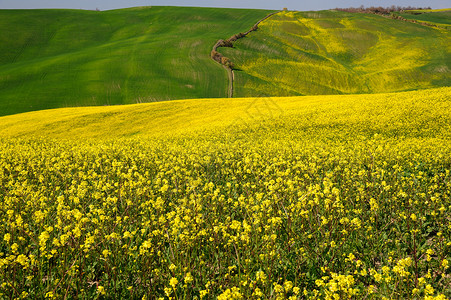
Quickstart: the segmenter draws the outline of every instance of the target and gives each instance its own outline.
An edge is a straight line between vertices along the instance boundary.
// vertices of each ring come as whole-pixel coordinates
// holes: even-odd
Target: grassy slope
[[[268,13],[268,11],[203,8],[164,7],[136,8],[101,12],[72,10],[0,10],[0,106],[0,115],[4,115],[42,109],[74,106],[124,104],[160,100],[208,97],[226,97],[227,77],[226,71],[210,60],[209,55],[212,46],[218,38],[224,38],[247,28]]]
[[[226,56],[230,57],[242,72],[236,72],[235,93],[236,97],[265,95],[278,96],[324,94],[363,93],[390,92],[451,85],[451,32],[397,20],[393,20],[370,14],[354,14],[332,11],[320,12],[285,12],[278,14],[262,23],[259,30],[238,41],[235,48],[222,50]]]
[[[451,28],[451,9],[446,10],[442,9],[443,10],[417,10],[407,11],[399,15],[407,19],[411,19],[429,23],[439,26],[447,28]]]
[[[254,128],[273,126],[276,132],[286,132],[291,136],[308,132],[330,132],[332,139],[343,134],[334,131],[334,127],[353,128],[357,126],[361,132],[382,133],[393,137],[404,136],[414,136],[419,133],[423,136],[439,136],[443,138],[451,138],[451,88],[434,89],[393,94],[308,96],[302,97],[273,98],[209,99],[198,99],[119,106],[66,108],[25,113],[0,118],[0,137],[4,138],[42,136],[49,138],[83,139],[88,138],[115,138],[139,135],[144,136],[175,136],[191,132],[215,130],[221,134],[235,128],[235,125]]]

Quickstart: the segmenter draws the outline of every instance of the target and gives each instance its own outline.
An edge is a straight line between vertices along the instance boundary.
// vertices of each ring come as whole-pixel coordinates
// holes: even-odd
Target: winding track
[[[272,13],[271,13],[266,16],[254,24],[247,32],[237,35],[232,36],[232,37],[227,40],[231,45],[231,47],[233,47],[233,43],[239,39],[245,37],[252,32],[257,30],[260,23],[281,11],[277,11]],[[229,81],[228,88],[228,96],[229,98],[233,98],[234,76],[234,70],[226,65],[220,64],[227,70],[228,74]],[[212,52],[217,50],[220,46],[222,42],[225,42],[222,40],[218,40],[214,46],[213,47]],[[214,59],[211,57],[215,62],[220,63]],[[236,39],[232,40],[230,40],[234,37],[236,37]]]

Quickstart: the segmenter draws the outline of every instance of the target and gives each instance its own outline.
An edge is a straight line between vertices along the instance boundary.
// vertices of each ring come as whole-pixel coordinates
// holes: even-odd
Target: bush
[[[222,57],[223,57],[221,53],[217,52],[216,50],[212,50],[211,53],[211,58],[219,63],[221,63],[221,61]]]

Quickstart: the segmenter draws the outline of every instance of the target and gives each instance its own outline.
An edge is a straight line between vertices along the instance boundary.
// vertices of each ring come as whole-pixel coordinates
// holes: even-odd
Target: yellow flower
[[[380,282],[382,279],[382,275],[380,273],[376,273],[375,272],[374,277],[377,282]]]
[[[11,234],[10,233],[6,233],[4,236],[4,242],[5,240],[8,244],[11,239]]]
[[[445,270],[449,267],[449,264],[447,259],[443,259],[441,265]]]
[[[189,271],[185,276],[184,282],[187,284],[191,283],[194,279]]]
[[[12,253],[16,254],[19,247],[20,246],[16,243],[14,243],[11,245],[11,249]]]
[[[430,295],[434,293],[434,288],[429,284],[427,285],[426,286],[424,291],[426,295]]]
[[[101,295],[105,295],[106,293],[104,287],[99,285],[97,288],[97,292],[101,294]]]
[[[28,266],[29,265],[27,256],[26,256],[22,254],[21,254],[17,256],[16,261],[23,266],[23,267],[25,270]]]
[[[206,290],[202,290],[198,293],[200,293],[200,298],[203,299],[208,293],[208,291]]]
[[[264,272],[260,270],[261,271],[257,271],[256,275],[256,279],[257,281],[261,281],[263,283],[265,282],[267,278]]]
[[[173,272],[176,268],[177,267],[173,264],[172,263],[169,267],[170,271],[172,271]]]
[[[280,284],[275,284],[274,289],[275,292],[278,293],[282,293],[284,291],[283,286],[279,285]]]
[[[110,251],[106,249],[102,251],[102,255],[106,258],[110,255],[111,255],[111,251]]]
[[[173,277],[170,279],[170,287],[171,285],[174,290],[175,288],[178,283],[178,282],[177,278]]]
[[[292,291],[291,290],[293,287],[293,283],[290,281],[286,281],[284,284],[284,288],[286,292]]]
[[[253,295],[257,296],[258,297],[262,297],[263,295],[263,294],[260,288],[256,287],[258,288],[255,288]]]

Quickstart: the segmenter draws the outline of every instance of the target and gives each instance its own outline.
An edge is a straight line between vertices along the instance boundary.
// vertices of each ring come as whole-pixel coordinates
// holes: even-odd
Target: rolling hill
[[[226,71],[209,58],[209,52],[216,41],[247,30],[271,11],[203,8],[163,7],[143,7],[100,12],[72,10],[0,10],[0,29],[3,33],[0,38],[0,115],[4,115],[51,108],[96,105],[111,105],[195,98],[219,98],[227,96],[228,78]],[[377,93],[411,90],[451,85],[451,35],[448,31],[373,15],[332,11],[315,12],[281,12],[262,22],[258,30],[237,41],[234,48],[219,48],[220,52],[232,59],[238,69],[235,73],[234,97],[262,96],[284,96],[328,94]],[[412,16],[432,19],[442,22],[447,19],[447,11]]]
[[[417,137],[425,136],[432,137],[451,138],[451,117],[450,113],[451,87],[399,93],[348,95],[331,95],[270,98],[238,98],[174,100],[169,102],[163,102],[117,106],[64,108],[31,112],[0,117],[0,138],[37,138],[42,137],[60,139],[112,139],[136,136],[161,138],[167,136],[197,135],[206,132],[222,134],[231,130],[256,128],[270,126],[285,131],[291,135],[303,134],[320,130],[324,128],[331,136],[359,128],[359,135],[365,132],[371,135],[378,133],[394,137],[398,135]],[[341,133],[335,132],[336,127],[346,129]]]
[[[451,9],[437,9],[435,10],[413,10],[405,11],[399,14],[402,17],[409,20],[414,20],[435,26],[447,29],[451,29]]]
[[[235,95],[260,97],[227,98],[228,73],[208,56],[216,40],[247,30],[269,11],[220,9],[149,7],[102,12],[59,10],[0,11],[0,282],[0,298],[19,299],[236,299],[446,299],[451,296],[450,257],[451,241],[451,132],[450,31],[377,16],[332,11],[279,13],[262,22],[258,30],[235,42],[235,48],[219,48],[235,62]]]
[[[451,85],[451,31],[444,30],[383,17],[378,15],[335,11],[303,12],[283,12],[275,15],[261,23],[258,30],[237,41],[233,48],[221,48],[221,52],[235,63],[236,71],[235,93],[236,97],[266,95],[279,96],[325,94],[372,93],[400,91]],[[447,18],[446,11],[419,15],[430,18]]]
[[[51,108],[92,105],[108,105],[203,97],[227,97],[227,72],[209,58],[211,47],[219,37],[225,37],[246,29],[249,25],[265,16],[269,11],[256,10],[169,7],[144,7],[107,11],[57,10],[0,10],[0,106],[0,115]]]

